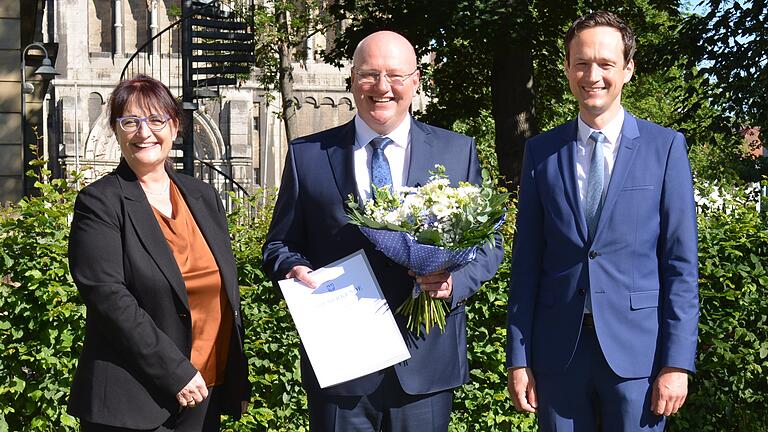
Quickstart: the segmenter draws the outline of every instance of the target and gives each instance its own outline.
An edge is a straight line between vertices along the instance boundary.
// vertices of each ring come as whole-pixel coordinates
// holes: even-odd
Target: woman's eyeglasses
[[[138,130],[142,122],[146,123],[148,128],[153,131],[160,131],[165,127],[170,117],[166,115],[153,114],[146,117],[126,116],[117,118],[117,121],[121,128],[123,130],[127,132],[134,132]]]

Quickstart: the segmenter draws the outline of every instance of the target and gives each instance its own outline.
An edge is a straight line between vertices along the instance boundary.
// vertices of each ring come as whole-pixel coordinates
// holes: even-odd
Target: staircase
[[[191,86],[197,98],[218,96],[218,87],[236,85],[238,81],[238,74],[247,78],[255,61],[254,50],[254,36],[251,28],[252,24],[236,16],[234,12],[225,10],[216,2],[207,3],[199,1],[184,2],[195,12],[183,27],[191,35],[190,48],[185,54],[191,55]],[[251,17],[254,3],[250,2]]]
[[[226,202],[228,209],[231,203],[227,192],[234,191],[236,196],[248,196],[247,191],[231,177],[231,166],[216,166],[195,156],[193,116],[198,107],[200,99],[220,97],[220,87],[236,85],[241,81],[249,78],[252,66],[255,62],[253,24],[254,0],[182,0],[181,15],[178,20],[156,34],[133,54],[122,71],[120,79],[128,79],[139,74],[146,74],[164,82],[181,100],[183,112],[182,124],[189,126],[182,129],[182,135],[174,145],[172,156],[176,165],[180,165],[183,173],[196,176],[214,185]],[[230,159],[228,154],[222,156],[226,162]]]

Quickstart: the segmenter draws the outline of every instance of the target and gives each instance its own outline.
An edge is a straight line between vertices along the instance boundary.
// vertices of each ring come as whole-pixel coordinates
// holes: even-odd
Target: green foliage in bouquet
[[[458,187],[452,187],[442,165],[436,165],[428,183],[418,188],[404,187],[396,192],[388,188],[373,187],[373,199],[367,200],[362,208],[351,196],[348,201],[350,222],[359,226],[411,233],[419,243],[454,249],[459,249],[481,245],[493,242],[496,225],[504,214],[509,194],[496,189],[487,171],[483,170],[483,182],[479,186],[460,181]]]
[[[396,309],[396,312],[407,318],[406,327],[418,337],[420,336],[422,323],[425,329],[427,335],[435,325],[440,329],[441,333],[445,333],[446,316],[449,311],[448,305],[446,301],[440,301],[427,295],[423,292],[415,298],[410,297]]]
[[[443,165],[436,165],[426,185],[416,188],[405,187],[397,191],[373,186],[373,197],[361,207],[351,196],[348,202],[350,222],[367,228],[408,233],[420,244],[437,247],[458,252],[493,242],[499,221],[504,217],[509,194],[498,190],[487,171],[483,171],[483,182],[480,186],[460,181],[457,187],[451,186]],[[445,317],[449,309],[447,304],[415,289],[415,294],[397,308],[397,312],[407,318],[407,328],[418,336],[423,326],[427,335],[434,326],[445,332]],[[418,267],[410,267],[415,271],[420,271]]]

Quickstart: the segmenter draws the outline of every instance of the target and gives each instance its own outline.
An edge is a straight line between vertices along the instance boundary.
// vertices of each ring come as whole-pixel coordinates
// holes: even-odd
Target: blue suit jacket
[[[280,189],[270,229],[264,247],[264,268],[274,281],[283,279],[293,266],[300,265],[319,268],[361,249],[365,251],[384,294],[393,311],[403,303],[412,290],[413,282],[406,269],[393,262],[376,250],[355,225],[349,224],[345,204],[350,194],[358,198],[354,167],[355,128],[353,122],[293,141],[289,146]],[[404,390],[411,394],[423,394],[456,387],[468,381],[468,369],[466,351],[466,321],[464,302],[485,281],[493,277],[503,256],[502,242],[498,238],[495,247],[487,246],[480,251],[476,260],[453,274],[453,292],[450,312],[447,316],[445,334],[435,331],[417,338],[405,330],[405,322],[399,314],[394,314],[411,354],[410,359],[394,367]],[[410,162],[406,185],[413,186],[426,183],[435,164],[443,164],[453,184],[461,180],[479,184],[481,177],[474,141],[468,137],[413,121],[411,127]],[[325,394],[348,395],[361,395],[373,393],[384,375],[381,371],[324,390]],[[302,349],[302,381],[308,390],[319,390],[316,378]]]
[[[517,233],[509,292],[507,366],[530,366],[536,371],[556,372],[565,370],[575,350],[580,334],[586,291],[591,292],[593,317],[600,345],[609,365],[616,374],[625,378],[653,376],[661,367],[670,366],[693,371],[697,338],[698,308],[697,267],[697,233],[691,174],[684,137],[679,133],[626,114],[621,134],[620,146],[593,242],[588,240],[584,211],[579,201],[575,169],[577,122],[573,121],[531,139],[526,145],[518,208]]]

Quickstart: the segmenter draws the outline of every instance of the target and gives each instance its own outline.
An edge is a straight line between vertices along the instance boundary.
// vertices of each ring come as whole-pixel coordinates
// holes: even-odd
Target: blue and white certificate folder
[[[313,369],[322,388],[345,382],[383,369],[410,358],[409,352],[387,302],[384,297],[363,250],[360,250],[327,266],[314,270],[311,275],[320,283],[314,290],[295,279],[281,280],[279,284]]]

